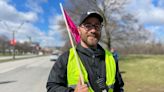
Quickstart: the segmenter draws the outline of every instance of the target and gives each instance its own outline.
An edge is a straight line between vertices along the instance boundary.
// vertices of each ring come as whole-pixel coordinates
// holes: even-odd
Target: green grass
[[[14,61],[26,59],[38,57],[47,56],[45,55],[39,55],[37,56],[25,57],[18,58],[14,59],[10,59],[0,60],[0,63],[12,61]]]
[[[119,64],[120,68],[120,72],[122,72],[122,76],[125,83],[124,89],[125,87],[125,92],[164,92],[164,55],[128,55],[130,56],[122,57],[121,56]]]
[[[4,54],[0,53],[0,56],[10,56],[13,55],[8,53]]]

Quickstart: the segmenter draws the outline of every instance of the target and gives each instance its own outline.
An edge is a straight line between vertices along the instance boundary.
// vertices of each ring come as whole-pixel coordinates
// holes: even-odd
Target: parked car
[[[58,59],[59,55],[59,53],[52,53],[50,57],[50,61],[56,61]]]

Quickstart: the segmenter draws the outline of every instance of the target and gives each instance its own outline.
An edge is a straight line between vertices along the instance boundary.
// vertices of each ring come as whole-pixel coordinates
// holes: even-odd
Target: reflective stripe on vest
[[[78,82],[79,78],[79,72],[78,67],[76,61],[76,59],[74,55],[73,48],[71,48],[69,54],[68,62],[67,67],[67,76],[68,86],[74,88],[75,88]],[[111,53],[107,50],[105,50],[105,61],[106,65],[105,63],[106,67],[106,85],[107,85],[109,89],[108,92],[113,92],[113,86],[115,82],[116,67],[114,59]],[[89,92],[94,92],[90,85],[89,84],[88,78],[88,74],[79,57],[78,57],[80,65],[80,69],[81,68],[85,84],[86,83],[87,83],[89,88]]]

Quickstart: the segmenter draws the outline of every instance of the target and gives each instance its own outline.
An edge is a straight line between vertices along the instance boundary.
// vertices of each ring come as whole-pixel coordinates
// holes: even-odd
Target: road
[[[43,57],[39,57],[28,59],[20,60],[12,62],[0,63],[0,92],[46,92],[46,83],[48,76],[49,73],[52,66],[53,66],[54,62],[53,62],[49,60],[49,56],[45,56]]]

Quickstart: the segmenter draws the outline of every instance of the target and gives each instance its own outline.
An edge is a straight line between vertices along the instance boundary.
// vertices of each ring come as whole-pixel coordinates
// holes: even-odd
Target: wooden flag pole
[[[60,6],[64,19],[67,29],[70,41],[71,41],[71,43],[74,53],[76,60],[77,65],[79,70],[81,82],[83,86],[84,82],[82,71],[80,65],[80,64],[77,53],[75,47],[74,43],[73,42],[72,35],[71,37],[70,29],[66,20],[65,13],[64,15],[64,10],[62,4],[60,2]]]

